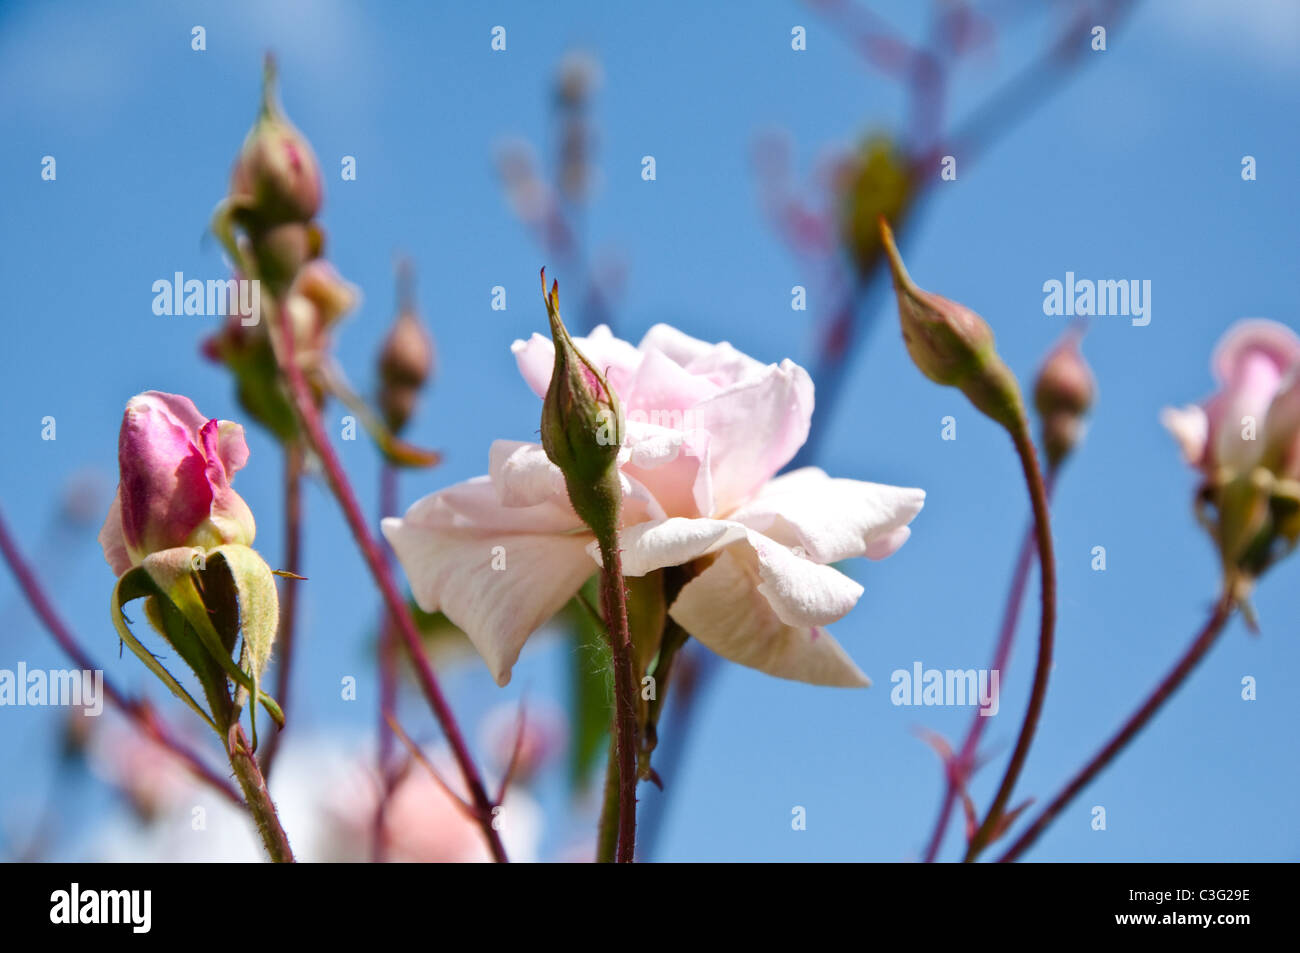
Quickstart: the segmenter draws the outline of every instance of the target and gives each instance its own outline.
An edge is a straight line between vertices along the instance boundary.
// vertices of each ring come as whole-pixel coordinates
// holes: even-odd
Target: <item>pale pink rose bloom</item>
[[[1185,461],[1211,477],[1220,466],[1237,472],[1248,469],[1258,462],[1265,445],[1266,424],[1274,401],[1300,370],[1300,338],[1286,326],[1263,318],[1238,321],[1221,338],[1212,357],[1212,370],[1219,389],[1200,405],[1164,409],[1160,419],[1178,441]]]
[[[208,548],[227,543],[252,544],[256,523],[246,503],[231,487],[232,476],[247,463],[248,450],[240,424],[205,418],[188,398],[150,390],[129,400],[119,434],[119,487],[99,536],[106,560],[118,576],[152,553],[184,546]]]
[[[663,324],[652,327],[637,347],[616,338],[603,325],[574,343],[605,374],[626,412],[625,440],[619,458],[625,500],[621,544],[624,575],[638,576],[712,556],[712,562],[685,586],[668,611],[692,636],[723,657],[777,676],[823,685],[863,686],[869,681],[824,627],[846,615],[864,591],[859,584],[827,564],[852,557],[885,558],[907,541],[909,524],[924,504],[924,491],[830,477],[814,466],[776,476],[807,439],[813,406],[813,384],[805,370],[789,361],[766,366],[723,343],[710,345]],[[599,548],[568,502],[562,476],[538,444],[499,440],[491,446],[489,474],[429,495],[383,525],[422,608],[441,611],[466,632],[500,684],[505,685],[525,640],[572,598],[599,565]],[[555,357],[551,340],[536,334],[512,346],[522,375],[539,398],[546,393]],[[504,572],[492,568],[497,557],[505,558]]]

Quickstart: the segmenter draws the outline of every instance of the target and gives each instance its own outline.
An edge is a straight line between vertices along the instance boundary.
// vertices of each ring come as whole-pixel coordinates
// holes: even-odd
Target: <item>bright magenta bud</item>
[[[231,196],[255,225],[264,228],[292,222],[306,223],[316,216],[322,202],[322,184],[319,164],[307,140],[283,114],[276,97],[276,75],[273,59],[267,57],[261,112],[245,141],[233,169],[230,188]]]
[[[152,553],[180,547],[197,547],[205,550],[227,543],[252,545],[256,525],[247,503],[230,487],[234,473],[243,467],[249,455],[242,427],[234,422],[206,419],[187,397],[152,391],[133,397],[126,407],[119,438],[119,488],[99,537],[107,562],[119,576]]]

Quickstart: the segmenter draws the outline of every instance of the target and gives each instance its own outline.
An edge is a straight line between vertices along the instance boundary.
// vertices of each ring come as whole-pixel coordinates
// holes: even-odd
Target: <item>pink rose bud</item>
[[[889,224],[881,217],[879,224],[882,241],[892,269],[902,333],[910,357],[921,372],[937,383],[959,388],[979,411],[1007,428],[1020,427],[1025,417],[1018,381],[997,354],[992,330],[984,319],[963,305],[917,287],[910,277],[899,254]]]
[[[265,228],[290,222],[306,223],[316,216],[322,202],[322,185],[319,165],[308,142],[284,115],[276,99],[276,75],[273,59],[267,57],[261,113],[247,137],[232,171],[230,191],[254,223]]]
[[[206,419],[187,397],[153,391],[132,398],[125,411],[119,438],[119,488],[99,537],[107,562],[119,576],[152,553],[180,547],[198,547],[205,550],[227,543],[252,544],[256,528],[250,508],[230,486],[234,473],[243,467],[249,455],[242,427],[234,422]]]
[[[618,399],[602,373],[575,345],[560,317],[557,283],[547,293],[543,268],[542,282],[554,346],[554,364],[541,415],[541,441],[547,457],[563,473],[570,500],[576,512],[597,534],[614,529],[621,491],[618,479],[617,458],[622,445],[621,412]]]
[[[1070,330],[1061,342],[1052,350],[1040,371],[1034,394],[1036,407],[1042,420],[1044,450],[1052,467],[1057,467],[1067,457],[1082,435],[1084,416],[1090,408],[1095,395],[1095,380],[1079,348],[1080,334]]]
[[[380,382],[379,405],[389,429],[395,433],[403,429],[414,410],[420,392],[433,369],[435,357],[433,340],[420,318],[415,307],[410,264],[404,262],[399,268],[399,313],[383,343],[379,356],[378,365]]]

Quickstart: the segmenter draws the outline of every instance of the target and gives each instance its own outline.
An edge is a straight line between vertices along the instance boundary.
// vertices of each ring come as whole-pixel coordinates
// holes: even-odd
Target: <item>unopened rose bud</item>
[[[617,470],[617,457],[622,445],[621,412],[618,399],[601,372],[577,349],[560,317],[558,298],[558,282],[546,293],[543,269],[543,288],[555,351],[554,365],[542,412],[541,439],[547,456],[563,473],[571,502],[578,514],[598,535],[614,531],[621,493]]]
[[[910,356],[921,372],[937,383],[959,388],[977,409],[1006,428],[1017,428],[1024,420],[1023,404],[1017,380],[997,354],[992,330],[984,319],[966,307],[939,295],[921,290],[912,282],[900,257],[889,224],[881,217],[879,224],[882,241],[892,269],[903,337]]]
[[[284,115],[276,99],[276,76],[273,59],[267,57],[261,113],[247,137],[232,171],[230,191],[250,221],[260,227],[269,227],[290,222],[306,223],[316,216],[321,204],[322,186],[319,165],[308,142]]]
[[[230,486],[234,474],[243,467],[249,455],[242,427],[234,422],[206,419],[187,397],[151,391],[132,398],[125,411],[119,438],[120,480],[117,493],[99,537],[107,561],[119,576],[153,553],[180,547],[210,548],[227,543],[250,545],[255,537],[255,523],[248,505]]]
[[[1095,380],[1079,349],[1079,333],[1071,330],[1051,352],[1040,370],[1034,392],[1035,404],[1042,422],[1044,450],[1051,466],[1056,467],[1062,463],[1082,436],[1084,426],[1083,419],[1092,404],[1095,394]]]
[[[255,260],[258,277],[273,295],[281,295],[293,282],[306,263],[319,253],[317,232],[310,226],[295,221],[268,228],[259,229],[252,235],[251,248]]]
[[[565,55],[557,71],[556,88],[557,99],[566,106],[581,106],[589,99],[599,86],[602,80],[602,71],[599,61],[591,54],[581,51],[575,51]]]
[[[410,266],[404,262],[399,271],[399,313],[383,343],[379,356],[379,405],[388,427],[393,433],[402,430],[413,412],[420,392],[432,371],[434,363],[434,347],[432,338],[415,309]]]

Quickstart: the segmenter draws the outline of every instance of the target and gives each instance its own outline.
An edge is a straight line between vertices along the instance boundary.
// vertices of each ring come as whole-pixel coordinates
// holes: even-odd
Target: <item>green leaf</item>
[[[211,661],[216,663],[222,672],[264,706],[277,723],[283,724],[283,715],[277,703],[259,688],[259,679],[269,657],[278,625],[278,604],[273,575],[263,559],[250,547],[227,543],[208,552],[184,547],[157,552],[147,556],[141,565],[161,594],[183,615]],[[241,636],[247,651],[249,670],[245,671],[231,656]],[[256,745],[256,704],[251,715],[254,748]]]
[[[112,596],[111,609],[112,621],[121,641],[179,698],[195,711],[220,736],[222,732],[213,719],[165,667],[134,636],[130,629],[124,610],[125,605],[132,600],[156,595],[157,587],[142,567],[135,567],[124,574],[115,585]]]

